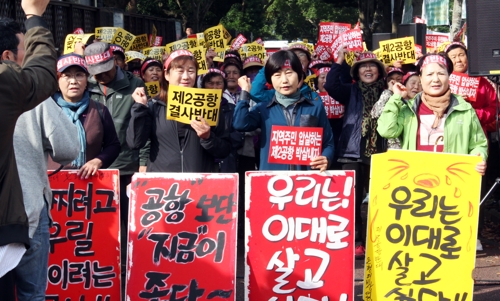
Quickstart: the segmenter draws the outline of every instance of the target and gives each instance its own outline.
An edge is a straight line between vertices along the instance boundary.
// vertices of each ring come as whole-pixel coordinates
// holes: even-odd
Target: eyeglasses
[[[378,66],[374,63],[363,63],[365,64],[361,64],[359,68],[361,71],[361,69],[365,70],[368,69],[375,68]]]
[[[73,77],[76,81],[82,81],[87,78],[87,75],[85,73],[81,72],[73,74],[62,73],[60,77],[61,78],[69,82]]]

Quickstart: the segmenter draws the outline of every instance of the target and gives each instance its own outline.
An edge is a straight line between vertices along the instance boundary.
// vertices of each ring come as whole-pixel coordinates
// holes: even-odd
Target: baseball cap
[[[81,68],[87,73],[88,73],[88,68],[87,70],[85,59],[79,55],[74,53],[70,53],[62,56],[58,58],[57,65],[57,72],[63,72],[68,68],[72,66],[77,66]]]
[[[114,60],[113,51],[108,43],[102,42],[96,42],[86,47],[84,52],[85,56],[85,60],[87,65],[88,71],[91,75],[94,75],[106,72],[112,69],[115,65]]]

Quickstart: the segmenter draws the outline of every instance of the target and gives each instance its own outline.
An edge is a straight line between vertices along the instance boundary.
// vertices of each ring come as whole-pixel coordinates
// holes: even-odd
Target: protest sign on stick
[[[472,300],[474,280],[471,276],[475,266],[476,245],[481,177],[474,167],[483,159],[478,156],[413,151],[389,150],[385,153],[373,155],[371,163],[371,174],[366,256],[365,261],[364,300],[408,300],[425,296],[422,300],[426,298],[448,300]],[[422,162],[432,162],[432,164],[422,164]]]

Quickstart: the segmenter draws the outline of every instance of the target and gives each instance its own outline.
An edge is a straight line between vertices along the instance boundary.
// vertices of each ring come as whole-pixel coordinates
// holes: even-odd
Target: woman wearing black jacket
[[[148,164],[148,172],[213,172],[214,158],[224,158],[228,156],[230,149],[230,141],[225,129],[224,118],[218,118],[219,122],[216,127],[210,127],[204,119],[191,121],[191,124],[185,124],[166,119],[167,100],[167,85],[173,85],[189,87],[194,87],[196,82],[197,64],[191,52],[184,50],[173,51],[164,65],[165,71],[164,79],[159,96],[148,101],[145,93],[144,88],[137,88],[132,95],[136,103],[132,107],[131,112],[132,116],[127,131],[127,142],[130,148],[135,149],[141,148],[149,138],[152,142]]]

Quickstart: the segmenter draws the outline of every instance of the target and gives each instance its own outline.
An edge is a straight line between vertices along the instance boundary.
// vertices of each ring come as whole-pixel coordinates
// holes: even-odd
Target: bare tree
[[[450,39],[454,39],[453,38],[460,30],[461,29],[462,11],[463,0],[454,0],[453,6],[452,23],[452,24],[450,32]]]

